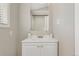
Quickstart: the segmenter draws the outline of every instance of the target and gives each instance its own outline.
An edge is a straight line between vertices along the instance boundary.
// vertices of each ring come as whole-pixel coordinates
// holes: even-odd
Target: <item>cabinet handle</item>
[[[41,46],[36,46],[39,48]]]
[[[45,46],[41,45],[40,47],[43,48]]]
[[[45,46],[41,45],[36,47],[40,48],[38,47],[42,48]]]

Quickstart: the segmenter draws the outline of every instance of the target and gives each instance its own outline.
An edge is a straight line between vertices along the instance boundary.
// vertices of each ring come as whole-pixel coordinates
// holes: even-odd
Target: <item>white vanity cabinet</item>
[[[45,43],[41,49],[41,55],[44,56],[57,56],[57,43],[46,43],[46,45]]]
[[[35,56],[40,55],[40,48],[36,45],[27,45],[32,43],[29,43],[23,46],[22,47],[22,55],[25,56],[33,56],[34,55]]]
[[[58,54],[58,42],[57,41],[55,42],[56,41],[52,42],[51,41],[49,42],[39,42],[41,41],[37,42],[30,42],[26,41],[28,42],[23,42],[22,45],[22,56],[57,56]],[[52,41],[53,41],[53,40],[52,39]]]

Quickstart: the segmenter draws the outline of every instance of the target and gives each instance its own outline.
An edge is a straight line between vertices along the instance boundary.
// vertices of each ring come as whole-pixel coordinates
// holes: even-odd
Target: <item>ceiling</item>
[[[48,8],[48,3],[31,3],[31,10],[41,10],[39,9],[47,10],[48,9],[47,6]]]

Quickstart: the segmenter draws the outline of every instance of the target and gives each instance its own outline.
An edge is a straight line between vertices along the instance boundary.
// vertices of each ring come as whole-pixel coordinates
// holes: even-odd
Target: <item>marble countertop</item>
[[[28,43],[35,42],[48,42],[46,43],[51,42],[55,42],[55,43],[59,41],[54,38],[28,38],[24,40],[21,41],[25,43],[26,42],[30,42]]]

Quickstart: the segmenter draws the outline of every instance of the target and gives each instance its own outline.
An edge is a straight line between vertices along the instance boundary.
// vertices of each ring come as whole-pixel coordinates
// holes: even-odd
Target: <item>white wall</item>
[[[17,37],[16,38],[17,34],[17,25],[16,27],[17,23],[16,23],[18,18],[17,17],[17,7],[18,9],[17,4],[11,4],[10,7],[10,27],[8,28],[4,28],[0,27],[0,57],[1,55],[4,56],[16,56],[16,39]],[[12,31],[12,36],[11,34]]]
[[[75,55],[78,56],[79,56],[79,4],[77,2],[75,5]]]
[[[59,39],[59,55],[64,56],[71,56],[75,55],[75,46],[74,41],[75,43],[74,34],[74,4],[70,3],[71,4],[64,3],[66,4],[59,3],[61,4],[52,4],[53,17],[52,15],[53,19],[53,30],[54,36],[58,41]]]

